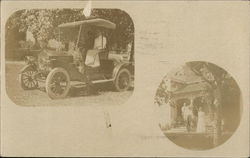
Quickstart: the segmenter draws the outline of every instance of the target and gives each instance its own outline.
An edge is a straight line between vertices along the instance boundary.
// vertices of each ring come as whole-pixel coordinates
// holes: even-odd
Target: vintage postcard
[[[1,156],[36,157],[58,156],[56,157],[113,156],[140,157],[144,156],[157,157],[249,157],[249,60],[250,6],[248,1],[114,1],[100,1],[96,0],[76,1],[34,1],[30,0],[16,1],[2,0],[1,5],[1,124],[0,132],[1,136]]]

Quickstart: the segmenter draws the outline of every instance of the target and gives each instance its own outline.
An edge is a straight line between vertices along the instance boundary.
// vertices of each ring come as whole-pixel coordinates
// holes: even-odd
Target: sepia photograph
[[[1,57],[0,130],[0,156],[7,157],[245,157],[249,156],[249,61],[250,6],[248,1],[194,1],[180,0],[176,1],[130,0],[43,0],[1,0]]]
[[[160,121],[159,126],[166,137],[174,143],[185,148],[195,150],[204,150],[213,148],[223,143],[230,138],[239,125],[242,112],[242,107],[241,92],[234,78],[226,71],[222,68],[209,62],[197,61],[188,62],[169,72],[163,79],[156,92],[155,103],[159,108]]]
[[[124,103],[131,95],[133,91],[134,69],[134,28],[132,20],[127,13],[119,9],[92,9],[89,2],[84,9],[25,9],[17,11],[10,16],[6,24],[5,44],[6,70],[6,87],[7,93],[13,102],[19,105],[27,106],[34,105],[49,104],[51,99],[64,99],[65,104],[70,103],[74,100],[74,104],[83,104],[79,101],[84,101],[84,105],[98,100],[104,104]]]

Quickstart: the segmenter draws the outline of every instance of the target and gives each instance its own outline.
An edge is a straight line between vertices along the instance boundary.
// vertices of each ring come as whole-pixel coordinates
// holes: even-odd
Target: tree
[[[214,121],[215,119],[214,129],[213,142],[214,146],[220,145],[221,141],[220,142],[221,134],[221,108],[223,105],[223,99],[224,97],[222,92],[227,91],[230,86],[226,85],[233,79],[226,71],[219,67],[211,63],[205,62],[190,62],[186,64],[188,65],[195,74],[201,77],[205,81],[210,84],[212,88],[211,91],[211,95],[209,96],[209,100],[213,99],[214,113]]]
[[[66,22],[75,21],[81,17],[81,11],[78,9],[53,9],[55,10],[47,9],[33,9],[29,10],[21,10],[13,14],[9,19],[7,23],[9,28],[18,27],[20,32],[25,32],[28,30],[31,32],[36,40],[45,40],[45,41],[49,39],[54,38],[55,34],[55,28],[60,24]]]
[[[11,32],[13,28],[18,28],[19,32],[25,32],[28,30],[32,32],[37,44],[39,40],[43,41],[47,41],[50,39],[55,38],[56,34],[55,29],[58,25],[64,23],[77,21],[86,19],[82,13],[82,9],[52,9],[54,10],[48,9],[32,9],[30,10],[21,10],[14,13],[8,20],[6,26],[7,38],[10,31]],[[134,27],[131,19],[128,14],[118,9],[92,9],[92,15],[98,17],[104,18],[113,22],[117,25],[117,28],[112,36],[112,39],[117,41],[118,45],[124,48],[128,43],[133,42]]]
[[[5,26],[5,50],[6,54],[5,57],[9,59],[13,59],[14,58],[13,54],[14,54],[16,49],[20,46],[18,41],[25,40],[25,33],[19,31],[19,27],[15,24],[20,20],[19,16],[20,17],[23,11],[24,10],[19,10],[21,11],[18,11],[13,14],[12,15],[6,23]]]
[[[162,81],[158,88],[156,92],[155,100],[155,104],[156,102],[159,106],[162,105],[165,101],[166,103],[166,101],[168,98],[168,93],[165,91],[167,91],[166,86],[164,82],[165,81]]]
[[[125,48],[129,42],[134,42],[134,27],[133,22],[131,18],[128,14],[123,11],[119,9],[93,9],[92,11],[92,15],[98,17],[108,20],[116,24],[116,29],[112,35],[111,39],[114,41],[116,41],[119,47]]]

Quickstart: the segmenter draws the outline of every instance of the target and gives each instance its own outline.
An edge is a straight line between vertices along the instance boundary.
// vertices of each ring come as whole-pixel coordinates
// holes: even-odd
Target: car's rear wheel
[[[35,76],[37,72],[37,71],[32,68],[28,68],[26,69],[20,73],[19,78],[21,86],[23,89],[28,90],[36,89],[38,86],[38,81],[37,81]]]
[[[120,70],[119,71],[114,82],[115,89],[118,91],[124,91],[128,90],[131,85],[131,74],[129,70],[125,68],[123,68]]]
[[[49,97],[53,99],[61,99],[66,97],[69,91],[70,87],[70,78],[68,73],[65,69],[61,68],[54,68],[48,75],[46,81],[46,91]]]

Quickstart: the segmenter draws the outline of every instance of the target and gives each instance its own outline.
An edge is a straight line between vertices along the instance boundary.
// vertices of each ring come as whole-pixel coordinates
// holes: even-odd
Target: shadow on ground
[[[187,149],[196,150],[207,150],[217,147],[213,145],[213,136],[200,133],[189,133],[185,132],[187,133],[177,133],[179,134],[174,133],[168,134],[164,133],[167,138],[177,145]],[[221,144],[220,142],[217,146],[222,144],[227,140],[229,139],[232,134],[233,133],[225,133],[224,135],[223,133],[220,140]]]
[[[18,62],[7,62],[6,65],[5,85],[7,94],[10,99],[17,105],[26,106],[77,106],[92,105],[109,106],[116,105],[120,105],[124,103],[129,99],[133,92],[133,88],[127,91],[121,92],[115,92],[112,83],[113,82],[109,83],[95,84],[88,93],[86,90],[86,87],[82,84],[74,85],[72,82],[72,86],[68,95],[65,99],[58,99],[54,100],[50,99],[45,90],[44,86],[42,84],[40,89],[30,90],[24,90],[22,89],[18,80],[18,75],[20,71],[24,65],[24,63]]]

